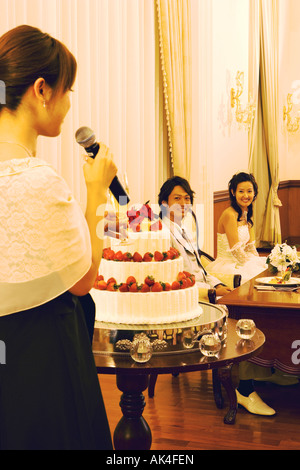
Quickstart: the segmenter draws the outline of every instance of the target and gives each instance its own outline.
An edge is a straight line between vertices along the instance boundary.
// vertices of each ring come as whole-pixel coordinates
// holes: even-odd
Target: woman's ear
[[[51,88],[47,84],[44,79],[45,78],[40,77],[34,82],[33,87],[34,94],[37,99],[44,105],[44,104],[49,102],[50,98],[51,98],[52,92]]]

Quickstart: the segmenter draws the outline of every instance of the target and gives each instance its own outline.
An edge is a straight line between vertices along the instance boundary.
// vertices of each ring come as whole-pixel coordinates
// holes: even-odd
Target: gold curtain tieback
[[[277,207],[282,207],[282,204],[278,196],[277,189],[272,188],[272,201],[274,206]]]

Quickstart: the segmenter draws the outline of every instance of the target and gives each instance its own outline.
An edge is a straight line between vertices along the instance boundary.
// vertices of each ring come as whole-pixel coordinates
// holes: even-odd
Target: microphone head
[[[75,134],[75,138],[77,143],[85,148],[87,148],[91,146],[95,143],[96,139],[93,130],[88,127],[84,126],[78,129]]]

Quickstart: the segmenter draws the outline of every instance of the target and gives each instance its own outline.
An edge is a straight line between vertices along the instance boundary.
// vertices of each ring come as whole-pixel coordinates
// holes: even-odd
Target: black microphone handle
[[[130,199],[128,195],[121,184],[117,176],[115,176],[112,181],[109,187],[110,190],[113,195],[117,201],[121,206],[126,205],[129,203]]]
[[[121,184],[117,176],[115,176],[112,181],[109,187],[110,190],[116,200],[121,206],[126,205],[130,202],[130,198]],[[91,158],[95,158],[99,150],[100,146],[98,143],[94,143],[93,145],[87,148],[84,149],[90,154]]]
[[[90,146],[85,148],[86,152],[88,153],[91,158],[95,158],[99,151],[100,147],[99,143],[94,143],[94,144]]]

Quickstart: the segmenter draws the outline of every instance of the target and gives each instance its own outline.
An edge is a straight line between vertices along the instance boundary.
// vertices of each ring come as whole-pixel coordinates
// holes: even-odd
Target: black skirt
[[[4,341],[6,352],[6,364],[0,364],[0,450],[112,450],[112,445],[110,432],[86,325],[83,312],[77,297],[68,292],[42,306],[0,318],[0,341]]]

